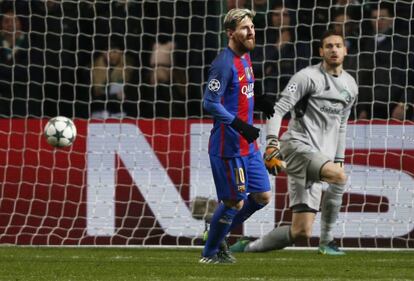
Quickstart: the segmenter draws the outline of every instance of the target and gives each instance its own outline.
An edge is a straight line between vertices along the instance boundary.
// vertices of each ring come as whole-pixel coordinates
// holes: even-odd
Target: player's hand
[[[268,169],[269,174],[276,176],[286,168],[286,164],[282,159],[282,157],[280,153],[280,145],[278,140],[276,136],[267,136],[267,144],[265,152],[263,156],[264,161],[267,171]]]
[[[262,95],[255,95],[255,103],[254,105],[255,109],[262,111],[267,119],[269,119],[273,116],[275,112],[274,107],[275,99],[270,96],[264,94]]]
[[[236,130],[246,139],[248,143],[251,143],[259,137],[259,135],[260,129],[248,124],[237,117],[232,121],[233,122],[229,125],[232,127]]]

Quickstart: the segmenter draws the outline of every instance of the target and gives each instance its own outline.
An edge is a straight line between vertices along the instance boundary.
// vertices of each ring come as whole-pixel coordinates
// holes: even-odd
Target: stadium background
[[[2,47],[0,87],[0,181],[0,243],[32,245],[199,245],[204,222],[191,218],[191,201],[198,195],[215,198],[206,155],[206,143],[211,122],[207,113],[202,111],[201,98],[209,65],[216,55],[227,43],[220,22],[233,1],[2,1],[2,20],[10,10],[21,20],[23,38],[11,54],[8,47]],[[347,164],[351,178],[341,218],[338,224],[338,238],[342,246],[414,248],[413,211],[414,206],[413,177],[414,151],[412,109],[400,121],[381,118],[352,121],[348,134]],[[350,70],[359,80],[363,55],[374,55],[378,50],[362,52],[362,40],[375,37],[370,29],[369,12],[380,3],[391,4],[396,17],[391,36],[398,44],[379,54],[402,63],[384,69],[403,80],[375,81],[374,85],[360,83],[362,90],[373,94],[378,85],[389,90],[388,103],[412,102],[413,76],[412,24],[413,6],[411,1],[353,1],[342,7],[334,1],[320,1],[281,1],[287,7],[295,40],[290,45],[291,55],[283,57],[279,51],[269,62],[267,50],[272,44],[269,11],[275,1],[245,1],[245,6],[256,9],[257,51],[252,54],[257,80],[255,91],[276,94],[291,75],[305,65],[318,62],[318,37],[333,21],[333,15],[346,10],[355,17],[349,22],[356,25],[358,33],[348,35],[357,42],[355,53],[350,55],[357,62]],[[242,229],[235,230],[233,238],[243,234],[258,236],[280,223],[289,223],[290,214],[286,207],[286,177],[272,178],[276,188],[274,203]],[[74,118],[79,134],[74,146],[68,149],[56,150],[47,145],[42,135],[43,126],[49,118],[58,115]],[[108,48],[120,50],[125,62],[120,80],[104,85],[104,96],[99,96],[93,70]],[[106,108],[114,118],[102,119],[92,116]],[[122,83],[122,99],[114,99],[110,89],[118,89]],[[403,92],[398,100],[391,99],[391,91],[396,88]],[[316,245],[316,236],[309,241],[302,241],[299,246]],[[265,74],[270,62],[276,70],[269,75]],[[112,70],[110,66],[102,66],[109,77]],[[257,126],[263,125],[262,116],[257,115]],[[363,105],[371,106],[374,101],[367,99]],[[353,117],[357,120],[358,110],[356,106]],[[402,41],[406,49],[397,49]]]

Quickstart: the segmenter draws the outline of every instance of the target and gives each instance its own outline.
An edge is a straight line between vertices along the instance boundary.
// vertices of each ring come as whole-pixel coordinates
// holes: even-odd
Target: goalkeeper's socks
[[[278,250],[292,245],[294,241],[291,235],[290,226],[285,226],[277,227],[265,235],[258,239],[250,243],[245,247],[244,252],[264,252],[274,250]]]
[[[221,242],[225,238],[229,231],[233,220],[238,211],[234,209],[226,207],[222,202],[217,208],[211,220],[210,224],[210,228],[205,246],[203,250],[202,257],[210,257],[217,254]]]
[[[326,245],[333,240],[333,235],[332,230],[336,222],[342,203],[342,199],[345,187],[344,185],[338,185],[330,184],[322,199],[321,218],[321,226],[320,245]]]
[[[234,218],[231,226],[230,229],[231,230],[242,223],[246,220],[254,213],[258,210],[262,209],[265,205],[266,204],[261,204],[256,202],[252,197],[250,194],[247,199],[244,200],[244,202],[243,206]]]

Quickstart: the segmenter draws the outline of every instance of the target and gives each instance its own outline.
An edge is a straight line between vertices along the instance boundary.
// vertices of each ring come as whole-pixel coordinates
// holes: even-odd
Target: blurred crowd
[[[358,81],[360,93],[351,118],[356,119],[383,119],[414,120],[414,74],[413,3],[409,1],[361,0],[311,0],[307,1],[285,0],[159,1],[59,1],[55,0],[33,1],[1,1],[0,24],[0,117],[51,117],[59,115],[81,118],[167,118],[171,117],[198,118],[207,116],[202,107],[201,100],[209,65],[221,49],[227,45],[222,27],[223,16],[230,8],[243,7],[255,10],[256,48],[251,55],[256,79],[255,93],[277,95],[285,86],[293,74],[304,67],[319,62],[318,39],[326,28],[339,30],[345,36],[348,53],[344,66]]]

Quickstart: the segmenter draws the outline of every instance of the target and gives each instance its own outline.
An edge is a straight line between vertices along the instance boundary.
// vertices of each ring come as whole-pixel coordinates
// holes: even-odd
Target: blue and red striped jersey
[[[208,81],[204,93],[203,102],[204,108],[212,114],[214,118],[214,126],[211,132],[209,143],[209,153],[221,157],[232,157],[245,156],[258,150],[256,141],[250,144],[235,130],[230,125],[236,116],[248,124],[253,124],[254,99],[254,82],[255,80],[249,53],[239,57],[227,46],[216,58],[213,62],[209,71]]]

